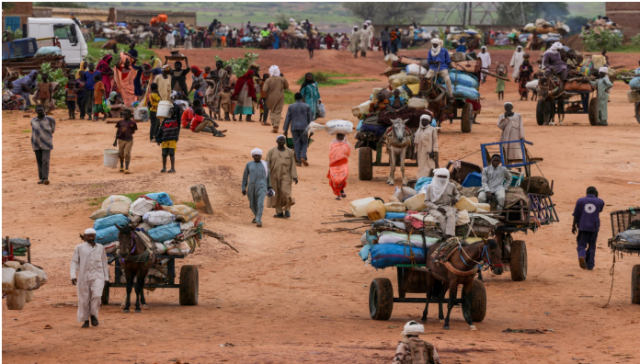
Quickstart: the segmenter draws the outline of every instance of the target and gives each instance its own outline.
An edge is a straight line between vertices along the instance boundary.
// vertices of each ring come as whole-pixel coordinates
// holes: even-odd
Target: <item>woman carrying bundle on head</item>
[[[330,145],[329,160],[330,158],[329,170],[327,177],[334,194],[337,196],[336,200],[347,197],[344,191],[347,185],[347,183],[349,168],[348,160],[351,150],[351,145],[347,142],[345,134],[338,133]]]

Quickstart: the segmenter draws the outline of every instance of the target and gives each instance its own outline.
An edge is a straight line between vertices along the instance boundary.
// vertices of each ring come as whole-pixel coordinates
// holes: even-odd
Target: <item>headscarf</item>
[[[370,25],[371,23],[371,21],[370,20],[366,20],[365,24],[366,23]]]
[[[286,137],[283,135],[278,135],[276,139],[276,141],[280,138],[282,137],[283,139],[284,137],[286,142]]]
[[[251,153],[252,156],[257,155],[263,156],[261,155],[263,155],[263,151],[262,150],[258,148],[254,148],[251,152]]]
[[[521,52],[523,48],[521,47],[523,46],[518,46],[516,50],[516,52]]]
[[[82,61],[79,68],[76,72],[75,76],[77,80],[81,78],[81,73],[83,73],[87,68],[87,63],[86,61]]]
[[[276,65],[272,65],[269,69],[269,74],[271,77],[275,77],[280,76],[281,73],[279,67]]]
[[[600,73],[604,73],[607,74],[608,72],[608,67],[600,67],[598,72]]]
[[[431,54],[434,57],[438,56],[442,49],[442,47],[443,41],[437,38],[431,40],[432,45]],[[434,45],[432,44],[437,44],[439,45],[437,48],[432,46]]]
[[[404,330],[402,333],[403,336],[415,335],[424,334],[424,325],[420,324],[413,320],[411,320],[405,325]]]
[[[118,94],[116,91],[112,91],[109,96],[108,98],[111,103],[114,103],[116,98]]]
[[[545,53],[549,52],[552,53],[557,53],[558,51],[559,50],[563,48],[563,45],[559,42],[555,42]]]
[[[301,91],[307,86],[315,83],[313,76],[313,74],[309,72],[310,73],[306,73],[305,76],[303,84],[301,86],[300,91]],[[311,81],[308,81],[307,79],[307,75],[311,75]]]
[[[198,77],[204,72],[196,66],[191,66],[192,71],[195,76]]]
[[[96,235],[96,230],[93,229],[93,228],[89,228],[85,230],[84,235]]]
[[[37,85],[37,78],[38,70],[32,70],[28,75],[24,77],[17,80],[13,81],[13,86],[12,93],[23,95],[22,86],[25,85],[31,89],[35,88]]]
[[[102,73],[103,72],[109,72],[111,71],[111,67],[109,63],[113,57],[111,57],[113,56],[108,54],[103,57],[98,63],[96,67],[96,70]]]
[[[431,122],[432,119],[430,115],[425,115],[427,114],[420,116],[420,120],[419,129],[425,129],[432,124],[430,124],[430,123],[425,126],[423,126],[422,121],[426,119],[427,121]]]
[[[428,187],[427,193],[430,201],[434,202],[438,200],[442,195],[445,191],[448,185],[449,181],[450,174],[448,169],[444,168],[439,168],[434,170],[434,177]],[[438,175],[445,175],[447,178],[439,178]]]
[[[170,65],[166,64],[168,65],[163,65],[161,69],[163,71],[169,69],[167,70],[171,70],[171,69]]]
[[[354,26],[353,30],[356,31],[358,30],[358,26]]]
[[[248,70],[244,75],[238,78],[232,97],[233,98],[237,97],[246,83],[249,97],[256,98],[255,86],[252,78],[254,74],[253,70]]]

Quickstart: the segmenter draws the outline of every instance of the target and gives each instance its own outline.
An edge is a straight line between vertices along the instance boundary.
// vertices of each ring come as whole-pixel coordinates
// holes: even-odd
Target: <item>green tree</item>
[[[609,51],[614,50],[622,46],[622,35],[613,33],[607,30],[602,30],[599,35],[594,32],[587,34],[583,32],[583,43],[587,51],[600,51],[605,49]]]
[[[498,24],[506,24],[510,25],[515,24],[519,24],[523,18],[522,14],[524,10],[524,19],[526,23],[533,23],[537,19],[541,18],[547,20],[547,21],[554,20],[558,21],[566,18],[569,15],[568,4],[564,2],[534,2],[512,3],[505,2],[499,4],[498,11]]]
[[[342,5],[351,11],[355,17],[365,20],[371,20],[373,24],[379,24],[400,23],[417,16],[421,19],[428,10],[432,7],[433,3],[423,2],[349,2]]]

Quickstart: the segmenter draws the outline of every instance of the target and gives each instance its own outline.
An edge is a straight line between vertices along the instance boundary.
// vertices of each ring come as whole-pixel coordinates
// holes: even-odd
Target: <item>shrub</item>
[[[222,60],[219,56],[215,56],[216,61],[223,61],[224,67],[228,65],[232,65],[232,73],[239,77],[243,76],[248,70],[251,64],[255,62],[258,58],[260,54],[247,52],[242,58],[232,58],[226,61]]]
[[[622,47],[622,36],[618,34],[615,34],[607,30],[602,30],[599,35],[594,32],[588,34],[584,32],[582,33],[583,39],[583,43],[588,51],[597,51],[601,50],[606,49],[610,51]]]
[[[631,44],[635,46],[640,46],[640,34],[637,34],[637,35],[631,38]]]

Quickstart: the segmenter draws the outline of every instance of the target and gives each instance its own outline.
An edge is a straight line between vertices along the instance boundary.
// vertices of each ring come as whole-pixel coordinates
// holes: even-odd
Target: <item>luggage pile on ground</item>
[[[96,242],[103,245],[107,254],[114,254],[119,246],[118,235],[119,231],[117,226],[122,227],[127,224],[134,228],[138,236],[154,245],[157,254],[162,255],[166,254],[185,257],[194,251],[202,235],[203,223],[198,221],[198,211],[186,205],[175,205],[168,194],[164,192],[151,193],[138,197],[133,203],[130,198],[120,195],[114,195],[109,197],[102,203],[102,207],[93,213],[90,218],[95,220],[93,227],[96,231]]]
[[[16,260],[3,262],[2,271],[2,292],[6,297],[6,305],[9,310],[22,310],[27,302],[31,302],[34,298],[34,291],[47,283],[48,279],[47,275],[43,269],[29,263],[23,263]]]

